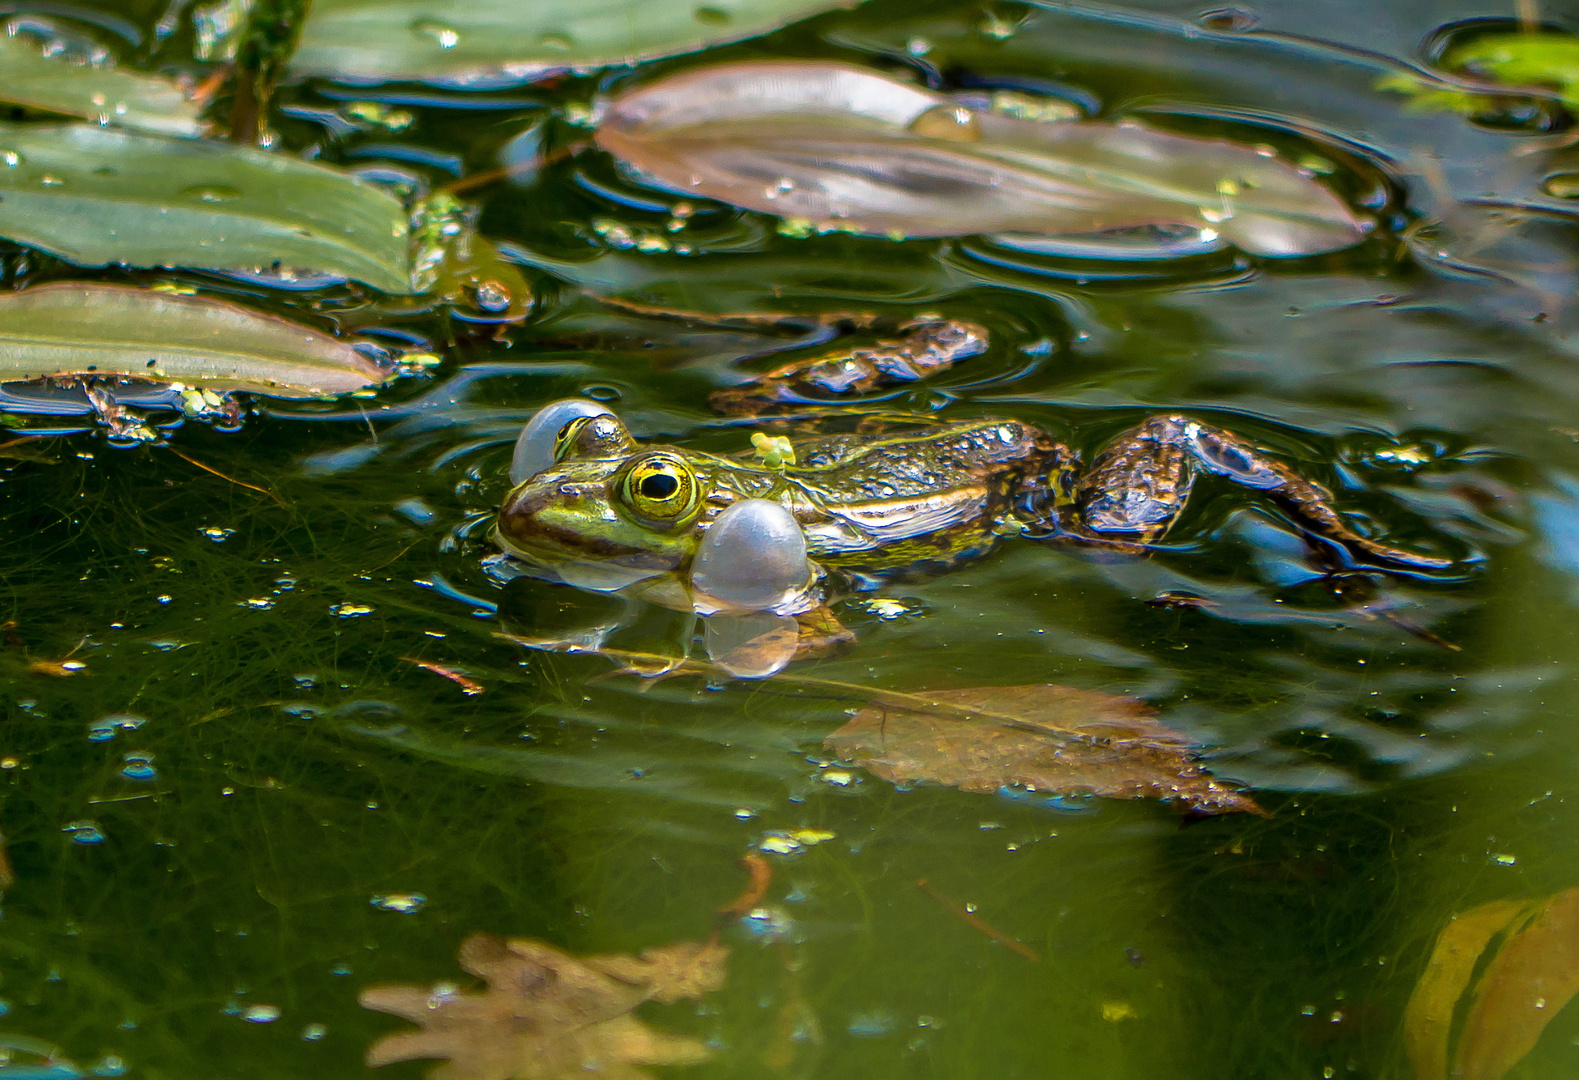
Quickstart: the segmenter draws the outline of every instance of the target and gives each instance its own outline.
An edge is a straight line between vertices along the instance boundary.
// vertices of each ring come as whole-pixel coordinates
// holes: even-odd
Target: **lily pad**
[[[1083,235],[1150,226],[1183,226],[1264,256],[1294,256],[1339,249],[1362,241],[1367,228],[1337,196],[1291,164],[1236,143],[1169,133],[1131,122],[1041,122],[974,110],[944,95],[841,63],[765,61],[726,64],[691,70],[626,93],[613,101],[597,130],[597,142],[648,181],[691,197],[704,196],[785,218],[785,232],[839,231],[899,238],[981,234]]]
[[[6,75],[0,82],[0,101],[42,111],[63,114],[164,135],[193,138],[203,135],[207,127],[200,118],[202,104],[191,99],[181,84],[164,77],[119,69],[109,54],[101,49],[84,56],[65,51],[47,56],[31,34],[18,32],[13,19],[0,34],[0,68]]]
[[[105,284],[64,282],[0,294],[0,383],[64,376],[130,377],[200,386],[216,393],[247,391],[275,397],[306,398],[341,395],[382,383],[390,374],[352,346],[321,332],[223,301]]]
[[[413,293],[407,214],[401,202],[382,189],[331,167],[233,144],[122,133],[87,124],[0,124],[0,235],[84,266],[122,265],[250,272],[272,268],[353,279],[395,295]]]
[[[465,4],[445,4],[427,0],[315,0],[289,67],[296,74],[363,82],[410,80],[469,86],[513,84],[567,71],[634,63],[700,50],[716,44],[749,38],[830,9],[855,6],[861,0],[691,0],[655,3],[650,0],[581,0],[571,5],[552,0],[474,0]]]

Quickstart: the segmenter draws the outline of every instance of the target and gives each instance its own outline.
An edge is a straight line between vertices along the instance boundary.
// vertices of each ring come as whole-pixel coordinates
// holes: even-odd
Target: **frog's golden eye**
[[[623,502],[639,518],[650,524],[668,529],[680,528],[694,520],[701,503],[696,477],[684,460],[672,453],[654,452],[633,460],[620,481],[619,490]]]

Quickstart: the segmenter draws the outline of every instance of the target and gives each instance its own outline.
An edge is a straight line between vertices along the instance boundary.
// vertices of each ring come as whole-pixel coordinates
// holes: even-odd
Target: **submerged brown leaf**
[[[728,949],[713,943],[680,943],[644,951],[641,957],[603,956],[580,960],[539,941],[510,940],[479,934],[461,944],[459,965],[488,984],[483,993],[460,993],[414,986],[382,986],[367,988],[358,999],[365,1008],[390,1013],[420,1025],[420,1030],[386,1035],[370,1048],[365,1059],[370,1066],[422,1058],[449,1059],[430,1074],[437,1080],[554,1080],[585,1077],[589,1072],[611,1080],[640,1080],[651,1075],[642,1066],[700,1063],[710,1055],[699,1041],[656,1031],[629,1013],[644,1001],[696,998],[723,986]]]
[[[858,711],[848,723],[825,740],[826,748],[895,783],[929,781],[973,792],[992,792],[1009,785],[1057,794],[1089,794],[1109,797],[1175,800],[1196,813],[1210,814],[1237,812],[1265,813],[1250,797],[1215,780],[1195,762],[1191,749],[1179,734],[1157,721],[1151,707],[1133,699],[1045,684],[977,688],[912,695],[915,705],[881,703]]]
[[[1492,959],[1478,983],[1458,1043],[1454,1076],[1467,1080],[1499,1080],[1533,1048],[1544,1028],[1579,991],[1579,887],[1556,894],[1541,907],[1531,922],[1511,935]]]
[[[1498,900],[1455,915],[1439,935],[1426,968],[1412,994],[1405,1011],[1404,1030],[1406,1052],[1418,1080],[1441,1080],[1446,1077],[1452,1021],[1455,1007],[1468,986],[1478,959],[1493,937],[1529,907],[1525,902]]]
[[[1498,900],[1457,915],[1439,934],[1426,968],[1411,997],[1404,1018],[1404,1045],[1417,1080],[1500,1080],[1533,1049],[1547,1025],[1579,991],[1579,888],[1571,888],[1540,902]],[[1468,994],[1470,1000],[1456,1034],[1452,1022]],[[1487,963],[1483,958],[1497,935],[1505,935]],[[1476,967],[1484,968],[1470,990]]]
[[[787,232],[842,231],[899,238],[989,234],[1085,236],[1154,226],[1194,230],[1203,243],[1225,240],[1255,255],[1294,256],[1343,248],[1362,241],[1367,228],[1337,196],[1290,164],[1238,143],[1173,134],[1128,121],[1044,122],[978,112],[946,96],[848,64],[765,61],[720,64],[686,71],[629,92],[613,101],[596,134],[598,144],[654,183],[690,197],[703,196],[783,217]]]

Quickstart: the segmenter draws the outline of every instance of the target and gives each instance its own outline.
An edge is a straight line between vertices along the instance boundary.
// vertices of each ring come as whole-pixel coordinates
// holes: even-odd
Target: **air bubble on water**
[[[126,779],[136,781],[152,781],[157,779],[157,772],[153,765],[154,756],[150,753],[141,751],[127,752],[123,757],[123,764],[122,774]]]
[[[329,613],[333,616],[339,618],[348,618],[357,617],[369,614],[375,610],[373,606],[369,605],[350,602],[343,602],[330,606]]]
[[[753,935],[771,940],[791,937],[795,931],[795,922],[785,911],[771,907],[759,907],[752,910],[740,920],[740,925]]]
[[[412,22],[409,28],[415,34],[429,38],[438,44],[442,49],[449,50],[457,46],[460,40],[459,32],[452,26],[431,18],[420,18]]]
[[[539,46],[546,50],[554,52],[569,52],[575,44],[573,38],[567,33],[559,31],[551,31],[541,34],[538,40]]]
[[[123,1058],[114,1054],[105,1054],[90,1070],[94,1076],[103,1077],[118,1077],[124,1075],[128,1070],[127,1064]]]
[[[97,822],[90,820],[78,820],[70,822],[61,827],[61,831],[68,836],[73,843],[89,845],[102,843],[106,838],[101,828]]]
[[[270,1023],[280,1018],[281,1010],[274,1005],[261,1003],[246,1007],[240,1014],[243,1020],[253,1023]]]
[[[398,893],[376,895],[370,899],[370,905],[380,910],[401,914],[413,914],[418,912],[426,905],[427,899],[422,893]]]
[[[859,1037],[871,1038],[884,1036],[892,1030],[895,1022],[893,1014],[884,1009],[854,1014],[847,1025],[847,1029],[850,1034]]]
[[[26,160],[23,155],[18,152],[6,149],[7,150],[0,150],[0,160],[8,167],[14,168],[19,166]]]
[[[393,507],[394,511],[413,523],[419,525],[425,525],[431,523],[437,515],[435,511],[419,498],[411,497],[396,502]]]
[[[267,610],[273,608],[276,602],[272,597],[254,597],[238,602],[237,606],[255,610]]]
[[[458,985],[452,982],[438,982],[432,987],[426,1004],[429,1009],[436,1009],[457,999],[460,995],[460,989]]]
[[[301,1038],[305,1041],[317,1041],[323,1039],[327,1032],[327,1026],[321,1023],[311,1023],[305,1026],[301,1034]]]
[[[213,526],[206,526],[199,529],[200,534],[214,542],[218,543],[223,542],[237,531],[232,528]]]
[[[331,974],[338,976],[346,976],[351,974],[353,969],[350,965],[342,962],[335,965],[331,970]]]
[[[932,51],[933,45],[928,39],[918,36],[912,36],[906,43],[905,48],[907,53],[913,57],[923,57]]]
[[[131,714],[113,714],[89,724],[88,737],[90,741],[99,742],[111,740],[121,730],[136,730],[148,721],[143,717]]]
[[[508,288],[499,282],[490,280],[478,285],[475,294],[475,303],[480,310],[492,313],[502,312],[508,309],[512,301],[512,296]]]

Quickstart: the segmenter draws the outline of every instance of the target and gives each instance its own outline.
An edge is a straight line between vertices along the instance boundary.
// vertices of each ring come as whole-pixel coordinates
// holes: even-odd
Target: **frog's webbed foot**
[[[951,368],[958,361],[980,354],[987,348],[988,331],[979,325],[958,320],[924,317],[899,325],[897,338],[880,338],[871,346],[840,350],[787,363],[744,384],[715,392],[708,401],[713,408],[725,414],[751,416],[778,409],[835,402],[856,395],[924,379]]]
[[[1073,507],[1075,520],[1064,523],[1069,537],[1115,548],[1127,543],[1141,548],[1162,536],[1183,508],[1197,470],[1227,478],[1236,484],[1264,492],[1287,510],[1301,527],[1316,535],[1380,561],[1417,569],[1440,569],[1451,565],[1451,560],[1421,554],[1374,541],[1355,532],[1333,506],[1329,493],[1232,433],[1180,415],[1154,417],[1104,450],[1078,484]]]

